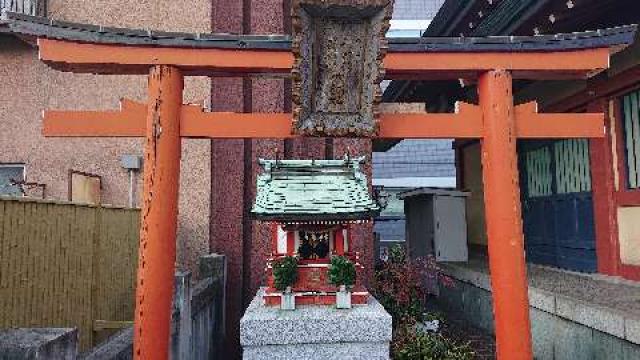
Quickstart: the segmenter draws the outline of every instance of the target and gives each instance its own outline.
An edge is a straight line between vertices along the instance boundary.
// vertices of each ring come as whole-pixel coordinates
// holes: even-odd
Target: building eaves
[[[446,36],[450,35],[450,30],[456,26],[460,19],[464,17],[469,10],[477,0],[447,0],[442,6],[424,33],[424,36],[431,37],[442,36]]]
[[[481,36],[504,35],[510,34],[522,24],[537,13],[541,9],[552,0],[503,0],[498,4],[496,8],[485,17],[471,33],[472,36]]]

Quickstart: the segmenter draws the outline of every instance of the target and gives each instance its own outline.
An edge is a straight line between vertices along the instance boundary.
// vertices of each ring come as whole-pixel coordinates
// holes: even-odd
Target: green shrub
[[[350,287],[354,285],[356,277],[356,271],[354,263],[345,257],[343,256],[333,256],[331,259],[331,263],[329,269],[329,282],[337,286],[344,285]]]
[[[373,290],[373,294],[383,306],[392,316],[394,325],[405,318],[412,318],[416,320],[422,320],[426,300],[433,292],[426,284],[442,284],[448,287],[453,285],[453,281],[442,273],[433,256],[415,259],[408,259],[403,246],[397,245],[390,248],[389,259],[376,269]]]
[[[287,256],[274,260],[272,263],[274,282],[275,288],[280,291],[285,291],[288,286],[293,286],[297,279],[298,273],[298,258],[291,256]]]
[[[427,284],[437,285],[441,284],[448,287],[453,287],[453,280],[442,273],[433,256],[419,259],[408,259],[403,246],[395,246],[390,249],[389,259],[376,269],[373,293],[387,311],[392,315],[393,323],[393,338],[391,346],[391,354],[393,359],[398,360],[471,360],[474,355],[468,345],[462,345],[439,334],[427,333],[417,329],[416,324],[423,320],[439,320],[444,323],[444,318],[442,314],[424,312],[426,299],[434,293]]]

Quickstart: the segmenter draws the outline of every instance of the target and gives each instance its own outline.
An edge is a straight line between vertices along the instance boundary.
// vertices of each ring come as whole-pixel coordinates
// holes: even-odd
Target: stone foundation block
[[[389,359],[389,345],[392,335],[392,318],[374,298],[370,297],[367,305],[355,306],[351,309],[337,309],[333,306],[300,306],[294,311],[283,311],[276,307],[266,307],[263,300],[264,288],[258,293],[248,308],[240,323],[240,341],[243,348],[243,359],[259,359],[364,359],[368,360]]]
[[[75,360],[77,356],[78,342],[78,333],[77,329],[65,328],[17,328],[15,329],[5,329],[0,331],[0,359],[7,360]]]

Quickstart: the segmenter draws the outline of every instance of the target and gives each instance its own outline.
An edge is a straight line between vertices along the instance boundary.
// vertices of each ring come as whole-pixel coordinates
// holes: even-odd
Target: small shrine
[[[365,157],[353,158],[346,157],[342,160],[259,160],[264,170],[258,177],[256,200],[252,210],[255,219],[272,223],[272,251],[266,268],[267,284],[263,297],[266,305],[286,307],[281,302],[286,292],[297,305],[335,305],[337,296],[343,295],[346,289],[349,304],[366,304],[370,295],[361,284],[358,274],[362,268],[357,250],[351,244],[351,224],[369,221],[379,213],[381,207],[370,195],[367,178],[360,168]],[[288,278],[279,279],[273,268],[287,260],[291,263]],[[334,272],[351,271],[355,273],[352,280],[337,280],[329,274],[333,266]]]

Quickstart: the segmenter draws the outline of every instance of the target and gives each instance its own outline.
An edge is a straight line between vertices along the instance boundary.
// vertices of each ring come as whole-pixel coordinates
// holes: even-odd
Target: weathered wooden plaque
[[[385,37],[392,11],[393,0],[294,0],[292,9],[293,29],[293,52],[295,56],[295,62],[292,73],[293,81],[293,99],[294,132],[305,136],[339,136],[368,137],[375,136],[378,130],[377,117],[381,96],[380,83],[384,76],[383,59],[387,46]]]

